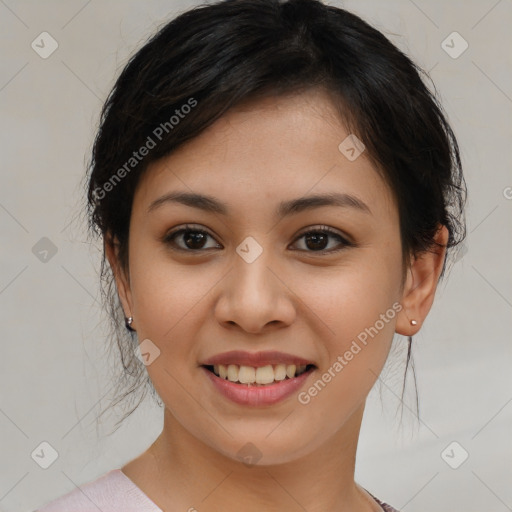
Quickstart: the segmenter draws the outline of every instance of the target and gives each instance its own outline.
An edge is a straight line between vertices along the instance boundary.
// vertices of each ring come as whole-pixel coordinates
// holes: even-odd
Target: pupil
[[[308,248],[318,249],[320,250],[325,248],[325,243],[327,238],[325,234],[318,233],[316,234],[311,234],[306,237],[308,243],[311,241],[313,241],[314,246]],[[320,239],[320,247],[314,245],[318,243]]]
[[[192,245],[193,246],[188,248],[197,249],[201,248],[204,243],[205,235],[204,233],[189,231],[185,238],[185,243],[189,246],[189,242],[193,243],[192,244]],[[193,245],[197,243],[197,246]]]

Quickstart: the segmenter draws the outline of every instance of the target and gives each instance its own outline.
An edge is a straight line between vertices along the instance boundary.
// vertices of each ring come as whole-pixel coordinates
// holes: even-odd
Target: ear
[[[119,249],[120,245],[117,239],[108,234],[104,238],[104,246],[106,255],[114,276],[118,295],[126,317],[132,316],[132,299],[129,276],[122,267],[119,258]]]
[[[423,252],[414,257],[407,272],[406,280],[402,294],[401,304],[403,308],[398,315],[395,330],[399,335],[412,336],[417,333],[431,308],[446,255],[446,246],[449,235],[448,229],[444,226],[440,226],[435,236],[435,241],[444,247],[434,245],[431,250]],[[417,324],[411,326],[411,320],[415,320]]]

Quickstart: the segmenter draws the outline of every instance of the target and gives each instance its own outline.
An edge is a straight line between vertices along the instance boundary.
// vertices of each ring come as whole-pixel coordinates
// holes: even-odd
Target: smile
[[[278,364],[255,368],[246,366],[230,365],[218,365],[217,371],[218,375],[215,371],[215,366],[201,366],[200,368],[213,386],[213,389],[226,399],[238,405],[256,407],[264,407],[274,405],[299,392],[306,381],[317,368],[313,365],[282,365]],[[225,377],[219,376],[221,372]]]

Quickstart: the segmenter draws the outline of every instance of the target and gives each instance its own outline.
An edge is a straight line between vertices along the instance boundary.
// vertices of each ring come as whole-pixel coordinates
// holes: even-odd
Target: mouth
[[[199,366],[215,390],[229,400],[239,405],[265,408],[282,402],[296,393],[303,387],[317,368],[315,362],[293,354],[277,351],[269,351],[251,352],[237,350],[218,354],[200,362]]]
[[[313,364],[303,364],[299,365],[293,364],[270,364],[257,367],[233,364],[217,364],[213,365],[201,365],[207,370],[221,379],[228,381],[235,384],[245,385],[245,387],[261,387],[273,385],[285,381],[293,379],[301,375],[312,372],[317,367]]]

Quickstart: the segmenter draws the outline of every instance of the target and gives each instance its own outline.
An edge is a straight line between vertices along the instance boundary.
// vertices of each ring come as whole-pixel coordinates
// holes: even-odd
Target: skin
[[[431,307],[445,255],[445,249],[412,257],[403,281],[398,211],[392,193],[364,153],[351,163],[337,147],[349,135],[324,93],[315,90],[299,95],[267,99],[239,106],[171,155],[151,165],[137,187],[133,203],[129,237],[129,267],[123,270],[118,263],[115,243],[106,246],[124,312],[133,318],[139,341],[150,339],[162,352],[146,369],[165,406],[163,432],[148,450],[121,469],[164,511],[249,511],[368,512],[382,509],[354,480],[356,450],[366,398],[386,361],[395,332],[405,336],[417,334]],[[318,366],[300,391],[307,390],[349,347],[358,334],[374,324],[396,302],[403,308],[307,405],[300,404],[296,394],[275,405],[264,407],[239,406],[218,393],[198,365],[207,358],[229,350],[279,350],[311,360]],[[354,194],[370,208],[371,214],[349,207],[323,206],[278,220],[273,211],[281,201],[329,191]],[[156,199],[171,190],[208,194],[229,205],[228,217],[169,201],[148,214],[147,208]],[[162,241],[166,234],[186,224],[210,232],[201,250],[179,235],[174,241],[181,251]],[[320,230],[324,224],[356,243],[345,247],[331,234],[323,252],[302,236],[305,227]],[[264,252],[249,264],[234,250],[248,235],[255,239]],[[261,458],[249,468],[238,459],[237,452],[249,441],[261,452]],[[445,245],[449,231],[440,225],[436,241]]]

